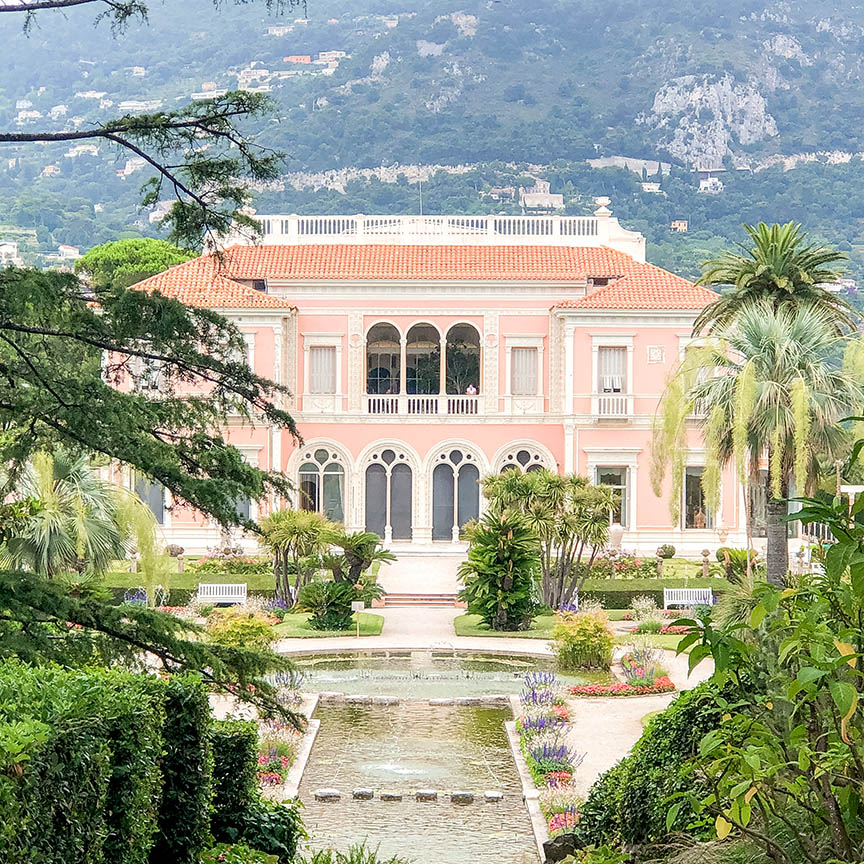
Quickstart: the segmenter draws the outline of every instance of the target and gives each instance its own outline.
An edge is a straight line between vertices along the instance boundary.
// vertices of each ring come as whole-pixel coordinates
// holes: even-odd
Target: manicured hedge
[[[3,743],[5,761],[0,799],[0,820],[4,833],[0,862],[38,864],[146,864],[156,826],[161,784],[160,760],[164,719],[164,691],[157,679],[118,672],[67,672],[52,668],[33,668],[12,662],[0,665],[0,739]],[[41,732],[34,738],[31,733],[35,728]]]
[[[668,833],[666,823],[671,796],[686,789],[698,797],[701,791],[698,779],[689,774],[689,760],[696,754],[700,740],[709,731],[719,725],[724,709],[718,704],[716,689],[709,681],[678,696],[667,709],[654,717],[629,755],[600,777],[592,787],[582,809],[578,832],[586,843],[637,844],[656,842]],[[682,830],[695,816],[685,804],[679,812],[672,830]]]
[[[214,837],[220,842],[238,842],[241,838],[246,816],[253,803],[258,800],[257,769],[257,727],[252,721],[226,720],[214,723],[211,733],[213,756],[213,785],[212,828]]]
[[[170,861],[176,864],[196,864],[200,850],[210,844],[210,811],[212,792],[211,716],[207,691],[198,676],[189,675],[172,679],[167,685],[166,720],[164,731],[164,754],[161,764],[164,785],[158,823],[159,830],[150,855],[151,864]]]

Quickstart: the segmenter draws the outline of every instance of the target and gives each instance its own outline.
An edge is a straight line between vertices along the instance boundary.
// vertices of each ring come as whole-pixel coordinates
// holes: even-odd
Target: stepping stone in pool
[[[419,802],[433,802],[438,800],[438,792],[435,790],[417,790],[415,793],[415,800]]]
[[[354,789],[352,795],[353,799],[362,800],[369,800],[373,799],[374,795],[374,791],[372,789],[364,788]]]
[[[429,700],[429,705],[450,705],[454,704],[454,698],[434,698]]]
[[[474,802],[474,794],[466,792],[452,792],[450,796],[451,803],[458,804],[470,804]]]
[[[314,791],[314,797],[316,801],[328,802],[333,801],[339,801],[341,798],[341,794],[339,790],[330,788],[322,788]]]
[[[401,801],[403,797],[401,793],[390,791],[382,791],[379,795],[379,799],[382,801]]]
[[[500,791],[488,790],[484,792],[484,798],[486,802],[491,802],[496,803],[502,801],[505,796]]]

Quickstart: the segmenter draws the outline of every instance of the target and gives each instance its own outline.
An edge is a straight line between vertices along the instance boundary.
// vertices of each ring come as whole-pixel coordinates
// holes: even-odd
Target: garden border
[[[293,799],[298,796],[300,784],[320,727],[320,720],[311,718],[319,703],[319,694],[314,694],[310,700],[309,704],[303,706],[308,719],[307,728],[299,746],[296,757],[287,774],[284,782],[278,789],[282,790],[284,799]]]

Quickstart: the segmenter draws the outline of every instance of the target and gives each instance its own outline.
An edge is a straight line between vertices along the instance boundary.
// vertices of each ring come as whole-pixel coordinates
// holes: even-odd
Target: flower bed
[[[662,627],[660,631],[661,634],[676,635],[684,635],[692,632],[690,627],[686,625],[667,625]]]
[[[297,730],[271,719],[263,724],[259,737],[258,771],[257,775],[259,783],[263,786],[280,786],[285,782],[286,776],[296,757],[301,737]]]
[[[597,697],[654,695],[674,691],[675,686],[666,674],[655,678],[652,685],[634,685],[621,682],[610,685],[593,685],[575,686],[568,688],[569,694],[576,697]]]
[[[549,673],[532,673],[525,677],[525,688],[520,696],[523,712],[515,724],[520,738],[520,747],[536,787],[542,790],[539,802],[551,836],[574,830],[578,822],[582,800],[571,785],[575,771],[584,759],[584,754],[579,754],[568,745],[564,738],[570,716],[564,702],[567,694],[557,684],[556,675]]]
[[[658,613],[667,618],[683,617],[683,614],[689,610],[677,609],[667,609],[665,610],[658,610]],[[622,620],[627,621],[635,621],[633,611],[626,611],[622,617]]]

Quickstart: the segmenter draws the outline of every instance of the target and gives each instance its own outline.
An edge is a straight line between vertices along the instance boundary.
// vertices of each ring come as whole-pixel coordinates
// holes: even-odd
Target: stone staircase
[[[430,594],[420,593],[401,593],[391,592],[384,597],[385,608],[396,607],[420,607],[451,608],[455,606],[457,601],[457,595],[453,593]]]

